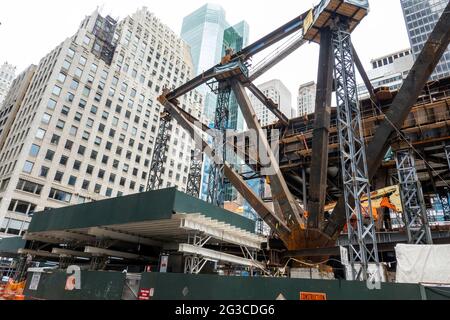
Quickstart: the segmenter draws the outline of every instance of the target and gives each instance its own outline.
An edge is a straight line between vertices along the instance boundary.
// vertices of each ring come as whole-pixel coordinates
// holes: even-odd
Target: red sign
[[[305,292],[300,292],[300,300],[315,301],[320,301],[327,300],[327,295],[324,293]]]
[[[152,298],[154,293],[154,288],[150,288],[152,289],[140,289],[138,296],[138,300],[150,300],[151,296]]]

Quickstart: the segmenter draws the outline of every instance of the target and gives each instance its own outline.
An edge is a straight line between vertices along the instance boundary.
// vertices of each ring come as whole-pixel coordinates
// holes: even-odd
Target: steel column
[[[197,149],[193,149],[191,153],[191,161],[188,178],[186,189],[186,194],[190,195],[197,198],[200,198],[201,181],[203,158],[201,151]]]
[[[164,165],[166,161],[168,148],[169,148],[170,134],[172,127],[170,114],[166,112],[162,112],[160,119],[160,124],[153,154],[151,166],[148,179],[147,191],[162,189],[162,177],[164,170]]]
[[[425,204],[420,183],[417,176],[414,156],[411,150],[399,150],[396,155],[396,162],[400,185],[401,196],[403,208],[403,214],[408,235],[408,240],[410,244],[432,244],[433,242],[426,212]]]
[[[220,207],[224,207],[225,195],[225,178],[223,172],[224,164],[226,160],[226,152],[227,148],[226,143],[226,131],[228,127],[229,113],[229,108],[231,93],[231,88],[227,82],[219,82],[219,88],[216,112],[215,117],[214,129],[216,130],[216,135],[214,138],[214,145],[217,151],[215,159],[211,159],[211,165],[208,177],[207,202]],[[222,156],[217,157],[218,153]]]
[[[316,104],[315,111],[315,119],[312,142],[312,158],[309,185],[308,222],[308,227],[316,229],[320,227],[324,220],[324,210],[327,187],[328,159],[329,132],[330,124],[333,77],[333,53],[331,39],[331,30],[327,28],[321,31],[321,35],[319,66],[317,84]]]
[[[372,213],[370,182],[369,182],[361,117],[358,100],[354,60],[350,34],[346,30],[346,26],[340,24],[332,33],[332,39],[335,62],[334,72],[335,76],[338,122],[338,131],[340,144],[341,164],[349,243],[349,262],[352,268],[352,280],[369,280],[368,268],[369,262],[379,263],[375,225]],[[367,208],[363,207],[360,199],[365,196],[369,199]],[[358,273],[355,268],[356,263],[362,265]],[[357,220],[356,226],[352,224],[352,218]],[[371,248],[367,244],[372,244]]]

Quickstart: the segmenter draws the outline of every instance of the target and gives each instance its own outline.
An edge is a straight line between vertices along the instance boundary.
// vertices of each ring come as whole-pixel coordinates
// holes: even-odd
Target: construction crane
[[[351,41],[351,33],[368,13],[368,0],[322,0],[319,5],[297,17],[239,52],[229,55],[219,64],[171,92],[165,90],[158,100],[169,114],[194,138],[199,136],[206,126],[185,115],[179,105],[178,98],[205,83],[216,82],[221,89],[218,93],[233,92],[239,104],[248,127],[256,133],[260,142],[260,154],[269,159],[267,165],[258,168],[269,179],[274,211],[248,186],[242,176],[233,170],[226,161],[221,165],[220,176],[225,176],[285,245],[288,251],[332,246],[347,223],[350,248],[350,262],[355,280],[368,280],[368,263],[379,264],[373,215],[369,215],[369,223],[363,223],[364,213],[371,210],[371,199],[370,180],[374,175],[389,147],[389,139],[404,120],[450,41],[450,9],[446,9],[403,86],[393,102],[393,106],[388,118],[382,122],[368,148],[370,158],[366,158],[366,147],[361,130],[361,117],[357,97],[355,68],[359,71],[371,96],[376,103],[377,96],[364,70]],[[306,210],[300,205],[306,199],[296,199],[290,191],[258,120],[246,91],[250,91],[285,125],[290,121],[280,110],[278,106],[265,96],[252,82],[307,42],[319,43],[320,47],[318,82],[312,152],[313,164],[311,168]],[[331,108],[331,98],[334,88],[336,92],[343,195],[330,216],[325,216],[329,132]],[[252,72],[248,71],[248,61],[255,55],[294,34],[299,34],[286,46]],[[206,140],[202,140],[205,154],[212,159],[217,156]],[[353,227],[350,222],[353,216],[357,216],[357,225]],[[361,200],[366,196],[368,205],[364,207]],[[355,264],[361,265],[356,272]],[[218,122],[225,119],[217,117]]]

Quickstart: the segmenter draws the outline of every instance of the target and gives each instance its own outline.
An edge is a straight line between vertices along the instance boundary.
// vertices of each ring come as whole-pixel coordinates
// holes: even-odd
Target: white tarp
[[[450,284],[450,245],[408,245],[400,244],[396,246],[397,265],[396,280],[397,283],[419,283],[442,284]]]

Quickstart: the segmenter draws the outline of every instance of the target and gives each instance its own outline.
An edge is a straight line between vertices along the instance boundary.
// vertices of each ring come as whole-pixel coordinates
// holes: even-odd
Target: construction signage
[[[324,293],[305,292],[300,292],[300,300],[311,301],[323,301],[327,300],[327,295]]]
[[[154,293],[154,288],[150,288],[152,289],[140,289],[138,296],[138,300],[150,300],[151,296],[152,298]]]

